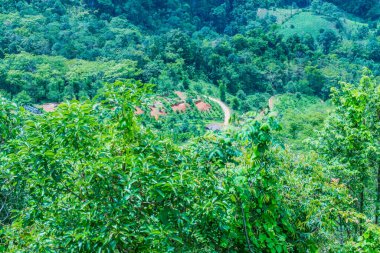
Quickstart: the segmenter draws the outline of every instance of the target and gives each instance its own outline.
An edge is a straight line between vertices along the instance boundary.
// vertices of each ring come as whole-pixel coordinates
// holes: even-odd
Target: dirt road
[[[227,105],[220,100],[212,97],[209,97],[207,98],[214,102],[218,104],[222,109],[224,113],[225,116],[224,121],[224,126],[228,126],[230,121],[231,115],[231,111]]]

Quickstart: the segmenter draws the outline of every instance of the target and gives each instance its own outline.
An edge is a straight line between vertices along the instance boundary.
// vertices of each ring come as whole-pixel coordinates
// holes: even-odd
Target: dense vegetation
[[[279,27],[278,20],[282,20],[280,10],[261,17],[257,15],[258,7],[265,5],[262,1],[188,1],[123,1],[80,1],[76,3],[61,1],[1,1],[0,6],[3,10],[0,15],[1,75],[0,89],[5,90],[12,98],[25,91],[33,103],[48,101],[58,102],[68,98],[93,97],[101,81],[112,82],[117,79],[134,78],[157,84],[157,89],[179,89],[184,87],[185,80],[204,81],[218,85],[221,81],[226,85],[229,93],[236,95],[240,90],[249,95],[259,92],[274,93],[297,92],[328,98],[330,88],[342,80],[352,82],[358,81],[358,71],[364,66],[369,67],[375,74],[379,73],[380,43],[375,37],[380,33],[376,23],[367,24],[339,18],[343,16],[340,10],[328,3],[313,2],[312,10],[317,16],[309,12],[299,13]],[[305,18],[311,20],[316,30],[309,33],[292,33],[303,28]],[[297,22],[297,15],[308,15]]]
[[[380,2],[372,0],[349,1],[295,0],[214,0],[210,1],[148,0],[2,0],[0,4],[0,252],[380,252],[380,246]],[[232,112],[229,127],[222,124],[225,112],[218,101],[226,103]],[[36,109],[50,102],[59,105],[51,112],[43,113]],[[197,107],[199,101],[205,106],[204,111]],[[219,131],[207,131],[216,126]]]
[[[333,3],[347,11],[358,15],[359,16],[370,18],[376,18],[380,16],[380,4],[378,1],[374,0],[367,1],[365,0],[355,0],[357,1],[351,0],[345,1],[333,0],[329,0],[329,2]]]

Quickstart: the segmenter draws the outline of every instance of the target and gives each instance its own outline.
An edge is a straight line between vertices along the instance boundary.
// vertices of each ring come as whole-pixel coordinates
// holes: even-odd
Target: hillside
[[[377,0],[365,1],[361,0],[359,1],[347,0],[349,1],[333,0],[328,0],[328,2],[335,4],[345,10],[352,13],[362,17],[375,19],[380,17],[380,4]]]
[[[140,253],[185,252],[215,253],[266,252],[276,253],[311,252],[371,253],[380,251],[380,4],[378,0],[182,0],[0,0],[0,253],[59,252]]]

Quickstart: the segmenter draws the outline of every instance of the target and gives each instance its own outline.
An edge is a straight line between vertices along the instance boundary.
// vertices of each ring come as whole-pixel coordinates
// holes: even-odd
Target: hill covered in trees
[[[261,1],[167,1],[76,1],[72,2],[58,1],[3,1],[0,5],[1,38],[0,87],[12,97],[25,90],[33,103],[58,102],[66,98],[93,97],[99,87],[98,82],[111,82],[121,78],[135,78],[156,84],[158,89],[183,89],[187,80],[204,81],[217,85],[221,82],[225,84],[230,94],[235,95],[240,91],[250,95],[258,92],[274,94],[288,92],[296,92],[328,98],[330,88],[340,81],[356,82],[359,77],[358,71],[364,66],[370,67],[375,74],[379,73],[380,45],[377,39],[379,32],[376,21],[361,21],[353,20],[335,6],[327,2],[315,1],[309,10],[303,8],[301,12],[290,12],[285,23],[279,23],[284,9],[277,9],[264,16],[258,16],[259,7],[272,6]],[[47,77],[49,81],[43,76],[54,65],[54,74]],[[312,29],[304,25],[302,20],[310,20]]]
[[[196,0],[142,0],[2,0],[0,4],[0,252],[376,252],[380,251],[380,115],[380,2],[372,0],[351,1],[293,0],[214,0],[210,1]],[[232,113],[228,126],[221,127],[224,115],[218,100],[229,106]]]

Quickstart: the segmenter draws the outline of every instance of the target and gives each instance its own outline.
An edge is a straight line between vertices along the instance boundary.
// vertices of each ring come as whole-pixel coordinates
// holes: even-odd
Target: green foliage
[[[226,1],[162,0],[158,1],[64,0],[49,1],[3,0],[0,4],[0,142],[0,252],[301,252],[377,252],[379,245],[380,190],[379,147],[379,84],[368,72],[357,85],[362,67],[367,66],[376,76],[380,72],[378,24],[345,13],[338,7],[366,18],[377,18],[379,4],[371,0],[347,1],[270,0]],[[206,132],[205,125],[221,121],[223,114],[219,106],[207,98],[219,96],[235,110],[233,123],[218,133]],[[18,105],[63,101],[54,112],[34,115]],[[201,99],[213,107],[208,112],[200,112],[193,103]],[[173,112],[172,104],[188,103],[187,113]],[[164,116],[155,119],[150,116],[152,107],[157,107]],[[308,150],[303,140],[310,138],[318,153]],[[187,98],[178,98],[172,91],[186,91]],[[330,95],[333,87],[332,104],[320,101]],[[139,107],[145,114],[135,115]]]
[[[269,99],[271,98],[270,94],[266,93],[257,93],[255,94],[246,96],[245,100],[242,101],[241,106],[241,110],[245,112],[252,111],[260,111],[266,108],[267,108]]]
[[[12,211],[19,207],[20,203],[22,203],[19,192],[7,189],[8,184],[9,182],[3,177],[3,173],[5,173],[5,169],[3,161],[3,157],[7,154],[12,153],[12,149],[9,145],[9,142],[22,132],[22,130],[24,115],[18,111],[19,109],[16,105],[12,103],[8,100],[4,98],[0,95],[0,181],[1,185],[0,190],[0,234],[3,224],[8,224],[11,220]],[[2,239],[0,235],[0,251],[5,251],[1,244]]]
[[[85,99],[94,97],[103,82],[112,82],[119,79],[134,78],[156,84],[159,91],[164,92],[190,87],[189,81],[213,83],[217,87],[219,80],[226,84],[228,93],[236,94],[241,89],[249,96],[257,92],[279,93],[292,92],[312,93],[307,85],[305,74],[301,71],[306,65],[317,66],[319,70],[329,67],[327,57],[319,56],[319,49],[314,40],[320,37],[319,47],[329,55],[340,49],[341,41],[330,36],[330,30],[352,42],[364,40],[356,35],[356,31],[365,29],[369,37],[376,33],[374,28],[347,18],[341,19],[318,15],[294,7],[293,2],[300,7],[309,5],[308,1],[240,1],[233,3],[229,1],[170,1],[148,2],[130,1],[123,3],[116,1],[52,1],[48,2],[19,0],[15,3],[1,3],[3,11],[0,15],[0,71],[0,87],[14,96],[25,90],[34,103],[63,101],[68,98]],[[348,48],[347,52],[340,54],[334,67],[340,70],[355,73],[359,67],[365,65],[375,71],[380,71],[374,43],[369,47],[362,46],[363,50],[357,50],[362,43],[356,48]],[[267,8],[274,4],[290,8],[266,9],[256,9],[260,6]],[[277,21],[292,16],[283,24],[277,25],[273,15],[278,15]],[[330,78],[340,79],[339,73],[335,72]],[[316,90],[322,90],[325,85],[320,83]],[[358,81],[355,77],[344,81],[353,82]],[[335,25],[340,23],[339,34]],[[197,85],[198,90],[206,91]],[[65,59],[81,59],[85,61]]]
[[[345,250],[347,251],[345,252],[366,252],[364,253],[378,252],[380,249],[380,230],[378,226],[373,225],[369,225],[367,229],[362,236],[358,238],[357,242],[349,242],[346,246]]]
[[[95,100],[82,102],[74,101],[61,104],[55,112],[28,119],[22,127],[22,131],[8,142],[13,151],[1,157],[3,163],[1,176],[4,190],[19,193],[18,205],[13,208],[14,215],[11,223],[3,227],[0,237],[1,247],[8,252],[122,252],[126,250],[142,252],[203,252],[228,251],[232,252],[255,251],[287,252],[297,249],[313,250],[323,247],[327,241],[326,233],[334,228],[337,207],[345,204],[345,188],[340,185],[329,184],[317,164],[304,166],[315,168],[313,173],[303,175],[298,173],[305,170],[303,166],[288,155],[271,148],[276,144],[272,132],[280,129],[274,118],[268,118],[263,121],[249,120],[242,129],[219,136],[210,134],[191,141],[184,146],[178,146],[169,139],[159,136],[144,128],[135,118],[134,107],[143,101],[150,88],[138,82],[128,81],[107,84]],[[312,183],[325,185],[322,191]],[[302,209],[298,205],[302,199]]]
[[[32,102],[32,98],[28,95],[26,91],[24,90],[19,93],[14,97],[14,101],[20,105],[26,105],[31,103]]]
[[[339,40],[338,36],[336,34],[333,30],[327,29],[329,30],[326,30],[319,35],[318,40],[325,54],[329,53],[332,48],[336,47]]]
[[[21,119],[18,112],[18,109],[15,104],[12,103],[0,95],[0,146],[4,144],[7,140],[11,139],[16,135],[19,130],[18,128],[21,124],[20,119]]]
[[[137,68],[135,62],[128,60],[117,62],[113,61],[107,62],[91,62],[80,60],[68,60],[62,57],[36,56],[25,53],[14,55],[7,55],[4,60],[0,60],[0,68],[5,69],[4,82],[0,83],[0,87],[15,95],[18,94],[15,99],[22,103],[34,102],[49,101],[57,102],[66,99],[85,97],[94,97],[101,86],[103,82],[113,82],[138,76],[141,72]]]
[[[321,71],[315,66],[308,66],[305,68],[305,72],[306,78],[309,84],[308,86],[312,91],[315,95],[316,94],[322,95],[322,91],[323,87],[324,86],[320,85],[326,82],[325,77]]]
[[[378,8],[378,2],[374,0],[355,0],[357,1],[351,0],[346,1],[334,0],[328,0],[328,2],[331,2],[343,8],[347,11],[358,15],[364,17],[372,17],[374,18],[378,17],[375,13],[376,8]]]
[[[306,140],[311,139],[315,139],[318,135],[318,131],[324,127],[324,123],[333,107],[331,106],[330,102],[324,102],[314,97],[287,94],[276,97],[275,110],[280,115],[279,120],[284,130],[278,133],[278,137],[282,139],[284,143],[290,146],[290,149],[305,152],[309,151]]]
[[[232,106],[233,111],[234,110],[238,110],[240,108],[240,104],[238,98],[234,97],[231,102]]]
[[[219,92],[220,100],[224,102],[226,101],[226,90],[227,88],[225,84],[221,82],[219,84]]]
[[[315,144],[328,163],[332,166],[331,173],[333,177],[338,178],[344,183],[348,185],[352,195],[358,199],[354,206],[359,212],[365,214],[377,223],[379,214],[380,189],[377,185],[380,179],[376,176],[379,172],[378,161],[380,152],[378,140],[380,135],[378,126],[380,106],[379,86],[365,69],[365,74],[362,78],[359,85],[355,86],[347,83],[342,83],[340,88],[333,90],[333,101],[336,108],[335,113],[330,116],[326,124],[325,129],[321,132],[319,140]],[[377,182],[375,186],[373,182]]]
[[[188,77],[185,77],[183,80],[183,84],[184,90],[188,90],[190,87],[190,79],[189,81]]]

